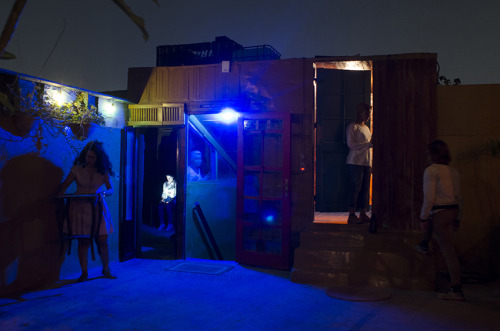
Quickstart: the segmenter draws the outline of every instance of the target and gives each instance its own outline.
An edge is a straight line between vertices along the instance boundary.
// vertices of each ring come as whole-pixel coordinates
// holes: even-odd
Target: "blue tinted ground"
[[[169,270],[184,261],[135,259],[125,262],[112,264],[112,268],[118,279],[114,280],[101,278],[100,269],[89,270],[89,281],[81,283],[75,282],[79,275],[73,275],[48,288],[22,294],[13,298],[0,298],[0,330],[238,330],[482,330],[498,330],[500,326],[500,282],[463,285],[467,302],[450,302],[438,300],[435,292],[388,289],[392,295],[386,300],[362,302],[337,299],[326,295],[325,288],[293,283],[289,280],[290,272],[250,267],[231,262],[193,261],[197,263],[219,264],[229,266],[229,270],[218,275]]]

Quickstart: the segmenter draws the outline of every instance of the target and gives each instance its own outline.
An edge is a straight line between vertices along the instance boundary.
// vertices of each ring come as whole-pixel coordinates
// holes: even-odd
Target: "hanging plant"
[[[59,117],[65,122],[68,123],[89,124],[93,123],[99,125],[105,125],[105,119],[103,115],[99,113],[96,107],[92,105],[88,106],[87,94],[83,92],[77,92],[76,95],[75,101],[74,101],[63,106],[55,111],[59,114],[55,115]]]
[[[53,115],[54,106],[45,102],[43,95],[43,86],[40,84],[33,84],[28,92],[22,93],[21,89],[15,89],[10,85],[6,85],[7,89],[3,91],[0,91],[0,115],[11,117],[12,121],[16,130],[13,133],[18,136],[24,137],[30,132],[34,123],[38,119],[45,120]]]
[[[0,87],[0,114],[3,118],[0,122],[0,126],[12,134],[25,138],[33,131],[34,122],[37,121],[44,131],[54,136],[62,135],[71,147],[73,141],[81,141],[88,137],[92,125],[106,126],[106,119],[93,105],[89,105],[88,98],[88,93],[65,88],[64,93],[74,93],[74,101],[65,103],[62,105],[58,102],[55,94],[49,90],[59,90],[58,94],[64,91],[60,88],[56,88],[40,83],[24,80],[18,81],[17,77],[10,82]]]
[[[88,106],[88,100],[86,92],[77,92],[76,97],[74,101],[65,105],[55,109],[55,117],[59,118],[65,125],[70,128],[74,135],[76,137],[81,140],[87,138],[91,124],[103,126],[106,124],[104,116],[100,113],[98,111],[96,107],[92,105]]]

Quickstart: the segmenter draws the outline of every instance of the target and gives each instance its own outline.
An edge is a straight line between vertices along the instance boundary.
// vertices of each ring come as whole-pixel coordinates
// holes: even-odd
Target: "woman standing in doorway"
[[[74,161],[72,169],[61,185],[59,194],[63,195],[74,180],[76,183],[76,188],[75,195],[99,194],[98,198],[102,206],[102,215],[96,215],[96,219],[102,216],[101,227],[95,231],[95,239],[102,262],[103,266],[102,273],[106,278],[114,279],[109,266],[109,259],[108,234],[113,232],[113,228],[110,215],[104,197],[113,193],[113,188],[110,180],[110,176],[114,175],[111,162],[103,147],[103,143],[98,141],[92,141],[86,145]],[[88,265],[88,253],[91,242],[90,238],[92,221],[92,207],[88,200],[75,198],[71,200],[69,208],[69,217],[72,234],[72,236],[82,236],[82,238],[78,238],[78,255],[82,273],[78,281],[86,281],[88,277],[87,263]],[[65,233],[69,232],[65,222]],[[96,214],[100,211],[96,208]],[[105,189],[101,188],[105,185]]]
[[[357,105],[357,119],[346,128],[346,138],[349,149],[349,153],[346,161],[349,177],[348,212],[349,210],[348,224],[357,224],[365,222],[371,222],[366,213],[368,207],[370,182],[372,162],[372,150],[373,144],[370,129],[364,124],[369,120],[371,113],[371,107],[366,103],[361,103]],[[359,211],[359,219],[356,215],[357,208]]]

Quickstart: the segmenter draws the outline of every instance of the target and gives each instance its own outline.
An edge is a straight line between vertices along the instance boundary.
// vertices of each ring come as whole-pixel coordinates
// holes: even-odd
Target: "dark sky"
[[[75,86],[97,91],[126,89],[128,67],[156,66],[156,46],[213,41],[216,36],[227,36],[243,46],[271,45],[282,54],[282,58],[313,57],[317,55],[341,56],[346,55],[370,55],[427,52],[437,53],[442,73],[450,79],[460,78],[463,84],[500,84],[500,38],[500,1],[494,0],[264,0],[243,1],[231,0],[181,0],[175,1],[159,0],[160,8],[151,0],[125,0],[135,12],[145,19],[150,38],[144,42],[141,32],[111,0],[30,0],[27,4],[14,35],[7,49],[17,56],[17,60],[0,60],[0,67],[11,70]],[[15,0],[0,0],[0,23],[2,27]]]

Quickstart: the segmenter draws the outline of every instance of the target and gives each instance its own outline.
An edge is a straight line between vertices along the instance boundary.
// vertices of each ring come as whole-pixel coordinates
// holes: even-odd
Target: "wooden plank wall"
[[[342,58],[342,60],[373,60],[374,124],[373,212],[378,216],[380,230],[419,230],[418,216],[422,198],[422,175],[427,162],[424,154],[427,144],[435,137],[436,109],[436,76],[437,54],[404,54],[397,55],[356,58]],[[292,169],[292,230],[300,231],[307,222],[312,222],[314,210],[313,199],[314,191],[313,147],[314,122],[313,64],[318,59],[289,59],[272,61],[239,62],[231,63],[230,73],[222,73],[220,64],[199,66],[177,67],[133,68],[129,70],[129,90],[132,96],[140,96],[140,104],[151,104],[169,102],[184,102],[189,106],[197,103],[248,99],[249,84],[255,84],[259,94],[272,98],[268,108],[259,111],[290,112],[292,127],[291,155]],[[303,154],[305,158],[306,170],[303,174],[296,170]]]
[[[220,64],[214,65],[175,67],[137,68],[129,69],[129,97],[131,101],[141,104],[159,104],[167,102],[179,102],[183,103],[196,102],[208,102],[226,100],[237,100],[240,95],[240,65],[233,65],[230,72],[226,73],[222,73]]]
[[[401,231],[418,230],[420,226],[418,220],[422,199],[422,180],[423,172],[428,163],[425,154],[427,144],[436,137],[436,89],[437,79],[436,75],[437,61],[437,56],[432,54],[418,56],[388,57],[374,60],[373,65],[374,110],[374,120],[373,137],[374,141],[373,180],[373,212],[378,218],[380,230]]]
[[[285,60],[238,62],[231,62],[230,73],[222,73],[220,64],[196,66],[141,68],[129,68],[129,99],[140,104],[157,104],[173,102],[186,103],[188,114],[196,113],[196,104],[228,101],[247,101],[247,111],[256,111],[251,105],[252,101],[269,100],[259,111],[268,111],[289,113],[291,117],[291,156],[292,232],[301,231],[307,223],[312,222],[314,213],[313,170],[313,121],[314,103],[313,82],[314,74],[312,59],[289,59]],[[303,154],[306,172],[298,171]]]

